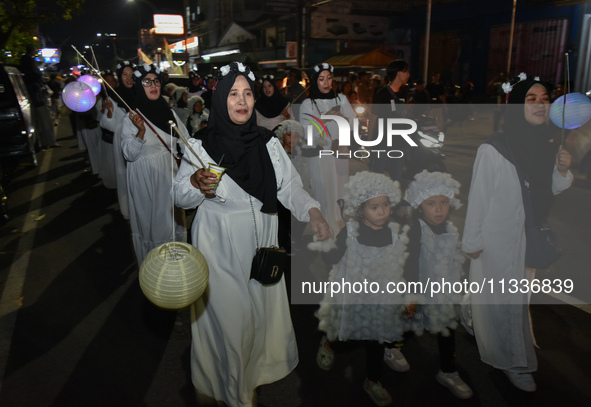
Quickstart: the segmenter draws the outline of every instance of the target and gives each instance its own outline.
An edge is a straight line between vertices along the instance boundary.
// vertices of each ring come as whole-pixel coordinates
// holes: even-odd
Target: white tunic
[[[198,391],[234,407],[251,406],[254,389],[260,385],[270,383],[285,377],[297,365],[298,359],[296,341],[291,321],[284,278],[277,285],[265,286],[250,278],[251,263],[256,249],[252,203],[259,240],[262,246],[277,245],[278,215],[263,214],[260,210],[262,203],[245,192],[226,173],[222,178],[215,198],[205,198],[201,191],[192,186],[189,177],[198,169],[184,160],[175,179],[175,203],[185,209],[199,206],[192,227],[192,243],[204,254],[209,266],[209,283],[205,294],[192,307],[192,339],[191,356],[192,381]],[[303,190],[299,176],[276,138],[271,138],[267,146],[276,175],[279,201],[301,221],[309,221],[308,209],[320,206]],[[192,139],[188,142],[206,164],[213,161],[201,146],[201,140]],[[200,165],[187,148],[185,157]]]
[[[111,189],[116,188],[116,171],[114,159],[114,151],[112,143],[110,143],[102,139],[102,133],[99,142],[99,176],[102,180],[105,187]],[[101,132],[105,129],[111,131],[115,131],[104,126],[105,118],[108,123],[108,110],[106,108],[100,115],[100,122]],[[97,99],[96,103],[100,113],[101,108],[102,110],[103,99]]]
[[[292,115],[291,105],[287,107],[288,111],[288,115],[287,119],[281,112],[277,117],[268,118],[264,116],[255,109],[257,120],[257,124],[270,130],[272,130],[281,123],[286,120],[291,119]]]
[[[314,198],[320,202],[322,209],[322,213],[335,234],[344,226],[344,221],[341,216],[337,201],[344,196],[344,185],[348,180],[348,159],[337,159],[331,155],[324,155],[320,158],[316,155],[305,159],[308,164],[310,175],[310,185]],[[350,104],[344,95],[338,94],[338,103],[335,98],[327,99],[316,99],[314,103],[311,99],[307,99],[301,104],[299,112],[299,120],[305,130],[310,124],[309,120],[315,121],[308,114],[312,115],[318,118],[337,104],[341,106],[341,113],[348,119],[352,130],[353,120],[356,116]],[[338,139],[339,130],[336,121],[327,121],[325,125],[329,134],[321,135],[316,126],[312,126],[312,146],[308,146],[306,136],[302,139],[303,145],[302,151],[309,147],[315,148],[320,145],[322,149],[328,150],[332,149],[332,141]]]
[[[121,144],[121,134],[123,127],[123,120],[128,114],[123,108],[119,107],[116,101],[112,99],[113,107],[113,115],[110,120],[105,113],[101,120],[101,126],[109,130],[114,132],[112,148],[113,150],[113,157],[115,169],[117,193],[119,203],[120,211],[124,219],[129,219],[128,189],[127,186],[127,162],[123,154]]]
[[[98,105],[100,103],[96,103],[88,112],[86,112],[81,116],[79,116],[79,120],[82,120],[82,127],[81,132],[83,141],[87,151],[93,174],[99,174],[99,166],[100,162],[99,151],[99,144],[101,139],[102,131],[98,123],[100,120],[101,114]],[[94,128],[89,128],[87,124],[92,124]]]
[[[470,280],[482,284],[484,278],[494,279],[495,288],[499,288],[498,281],[504,278],[506,282],[511,279],[533,278],[533,273],[528,273],[525,267],[525,215],[520,184],[515,167],[498,152],[492,145],[484,144],[479,147],[474,166],[469,196],[463,239],[462,250],[468,254],[484,249],[479,258],[471,261]],[[486,286],[482,293],[471,293],[472,302],[471,307],[474,331],[482,361],[502,370],[517,370],[521,372],[531,372],[537,370],[537,361],[534,349],[528,309],[528,299],[526,294],[501,294],[498,289],[492,293]],[[570,186],[572,179],[570,172],[566,178],[562,177],[555,168],[552,185],[553,192],[557,194]]]
[[[172,179],[177,165],[171,154],[164,146],[147,124],[143,141],[136,137],[137,130],[127,115],[123,121],[122,140],[122,150],[127,162],[127,177],[129,210],[133,244],[139,266],[149,251],[161,244],[173,241],[186,242],[186,228],[182,211],[176,211],[174,226],[172,217],[173,209]],[[171,147],[171,136],[150,123],[171,150],[176,151],[176,138],[174,138]],[[181,131],[188,138],[187,132],[183,124],[175,117]]]

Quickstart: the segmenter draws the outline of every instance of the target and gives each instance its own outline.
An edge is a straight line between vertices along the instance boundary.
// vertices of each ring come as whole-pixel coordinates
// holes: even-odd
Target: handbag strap
[[[256,244],[257,251],[260,247],[259,244],[257,228],[256,222],[256,218],[252,201],[252,197],[250,196],[249,195],[250,204],[253,217],[255,234]]]
[[[519,179],[522,192],[522,198],[524,207],[525,215],[525,219],[526,231],[531,228],[535,227],[535,224],[531,199],[529,188],[526,183],[524,175],[521,169],[516,160],[510,145],[507,141],[508,151],[510,155],[512,161],[517,173]]]

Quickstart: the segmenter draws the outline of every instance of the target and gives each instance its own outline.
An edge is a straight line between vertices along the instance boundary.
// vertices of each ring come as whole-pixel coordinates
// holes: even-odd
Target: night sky
[[[125,0],[86,0],[79,15],[75,16],[70,22],[61,20],[40,27],[41,33],[45,36],[48,47],[60,47],[73,45],[80,46],[88,44],[95,39],[97,33],[116,33],[119,39],[136,39],[140,20],[143,28],[153,28],[152,16],[153,12],[151,7],[143,0],[135,0],[132,4]],[[183,0],[149,0],[161,14],[183,14]]]

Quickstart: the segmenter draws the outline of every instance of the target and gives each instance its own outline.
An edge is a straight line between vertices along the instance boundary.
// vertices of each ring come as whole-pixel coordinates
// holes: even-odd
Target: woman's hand
[[[102,105],[102,111],[103,113],[105,109],[107,109],[109,118],[112,118],[113,110],[114,109],[112,101],[111,102],[110,98],[106,97],[105,100]]]
[[[318,208],[312,208],[309,210],[310,218],[310,224],[318,240],[321,241],[327,240],[329,238],[335,238],[332,230],[322,215]]]
[[[282,115],[287,119],[291,118],[290,117],[289,110],[289,104],[288,107],[287,107],[281,112],[281,116]]]
[[[556,166],[560,174],[564,177],[566,177],[569,169],[570,169],[572,162],[572,157],[570,153],[565,149],[561,146],[557,154],[556,159]]]
[[[477,259],[483,251],[483,249],[480,250],[472,253],[466,253],[467,255],[473,259]]]
[[[215,174],[208,171],[204,169],[198,169],[190,178],[191,184],[196,188],[201,189],[202,193],[210,195],[215,195],[215,191],[217,187],[219,181]]]
[[[133,114],[130,111],[129,116],[130,118],[135,127],[138,128],[138,132],[135,136],[143,140],[145,132],[145,127],[144,122],[140,115],[138,114]]]

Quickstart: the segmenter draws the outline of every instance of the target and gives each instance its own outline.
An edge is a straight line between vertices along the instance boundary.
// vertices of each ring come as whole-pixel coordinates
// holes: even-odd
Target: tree
[[[38,25],[44,23],[61,20],[71,20],[80,9],[85,0],[0,0],[0,49],[4,50],[9,49],[14,56],[24,52],[26,45],[37,45],[33,38],[36,34]]]

